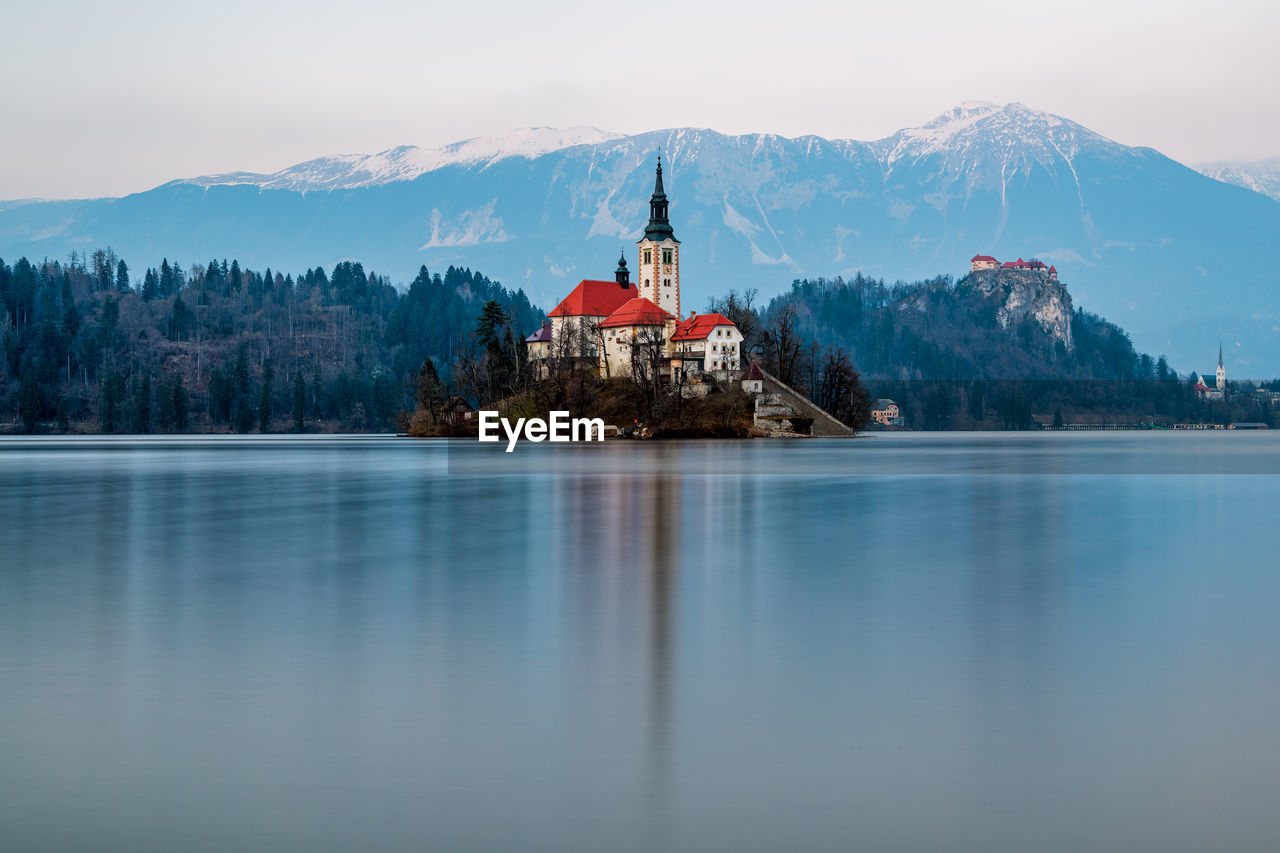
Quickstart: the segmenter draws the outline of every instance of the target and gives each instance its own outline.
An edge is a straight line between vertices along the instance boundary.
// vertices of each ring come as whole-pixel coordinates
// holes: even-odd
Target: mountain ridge
[[[1216,180],[1254,191],[1280,202],[1280,157],[1258,160],[1228,160],[1195,164],[1195,168],[1203,174]]]
[[[244,172],[201,183],[181,180],[117,199],[0,204],[0,256],[64,257],[68,251],[110,244],[123,255],[156,264],[163,255],[189,263],[232,254],[257,267],[270,263],[298,270],[355,258],[403,283],[422,265],[484,268],[545,306],[554,304],[578,278],[609,276],[620,246],[637,239],[646,220],[655,153],[661,149],[681,258],[687,309],[731,287],[756,287],[767,297],[798,277],[863,274],[905,280],[964,274],[975,251],[1005,258],[1034,256],[1056,264],[1081,305],[1128,328],[1140,349],[1168,355],[1178,368],[1192,368],[1221,337],[1235,353],[1238,374],[1280,374],[1280,277],[1271,261],[1280,233],[1280,204],[1260,194],[1216,181],[1151,149],[1124,146],[1069,120],[1020,105],[968,102],[929,121],[870,142],[761,134],[728,135],[704,128],[677,128],[622,136],[593,128],[541,129],[456,143],[439,166],[405,149],[296,164],[260,185],[244,183]]]

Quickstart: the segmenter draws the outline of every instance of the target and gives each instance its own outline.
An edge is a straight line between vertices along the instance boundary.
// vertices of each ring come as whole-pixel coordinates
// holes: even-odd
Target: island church
[[[526,339],[530,365],[541,376],[566,359],[597,369],[602,376],[635,378],[638,370],[667,383],[693,380],[708,372],[722,380],[741,370],[740,348],[743,337],[733,321],[717,313],[683,315],[681,303],[680,241],[675,237],[669,216],[669,201],[664,190],[662,164],[659,156],[651,199],[649,221],[637,246],[637,282],[632,282],[625,255],[619,258],[613,281],[588,279],[581,281],[548,315],[547,325]]]

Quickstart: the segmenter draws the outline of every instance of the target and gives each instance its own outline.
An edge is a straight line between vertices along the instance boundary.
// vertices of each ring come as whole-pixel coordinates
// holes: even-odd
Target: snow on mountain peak
[[[869,157],[878,161],[886,175],[915,163],[937,160],[940,173],[957,180],[962,175],[967,186],[1004,185],[1014,174],[1039,166],[1074,177],[1073,160],[1082,148],[1122,148],[1078,124],[1015,102],[1002,105],[974,100],[962,102],[919,127],[901,129],[888,137],[868,143],[834,139],[832,148],[847,157]],[[405,145],[370,155],[341,155],[314,159],[267,175],[240,172],[189,179],[185,183],[208,186],[237,184],[298,191],[346,189],[413,180],[423,174],[453,165],[482,169],[511,157],[531,159],[573,147],[607,145],[616,141],[652,144],[657,137],[666,136],[663,150],[678,160],[680,152],[691,147],[744,144],[773,148],[790,141],[769,133],[732,137],[695,129],[674,129],[629,137],[585,126],[562,129],[532,126],[492,136],[469,139],[431,149]],[[810,148],[818,137],[804,137]]]
[[[345,189],[411,180],[425,173],[453,165],[479,165],[483,168],[510,157],[532,158],[575,146],[596,144],[620,138],[622,135],[587,126],[562,129],[542,127],[522,128],[494,136],[473,138],[431,149],[408,145],[395,147],[372,155],[339,155],[303,162],[271,174],[239,172],[193,178],[184,182],[203,186],[246,184],[275,189],[308,190]]]
[[[1192,167],[1210,178],[1257,192],[1280,202],[1280,157],[1257,161],[1222,161],[1196,164]]]
[[[1013,102],[1003,106],[967,100],[920,127],[904,129],[869,144],[889,174],[897,164],[909,164],[932,158],[941,159],[941,172],[945,175],[964,176],[967,184],[1003,185],[1014,174],[1040,164],[1055,173],[1061,168],[1074,178],[1073,159],[1085,147],[1119,147],[1103,137],[1069,120]]]

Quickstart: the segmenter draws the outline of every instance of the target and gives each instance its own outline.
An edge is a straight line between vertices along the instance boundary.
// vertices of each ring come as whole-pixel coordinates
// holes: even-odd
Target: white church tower
[[[659,156],[656,172],[655,187],[650,203],[651,215],[643,237],[639,242],[639,256],[638,279],[639,295],[653,302],[679,319],[683,319],[680,308],[679,242],[674,236],[668,213],[668,202],[663,186],[661,161]]]
[[[1226,374],[1223,358],[1223,352],[1221,342],[1220,343],[1220,351],[1218,364],[1216,370],[1216,387],[1221,391],[1225,392]]]

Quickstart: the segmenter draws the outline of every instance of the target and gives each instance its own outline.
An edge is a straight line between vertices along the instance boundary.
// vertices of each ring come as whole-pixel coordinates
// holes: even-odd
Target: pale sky
[[[512,2],[305,2],[76,2],[0,0],[4,37],[0,55],[0,199],[117,195],[144,190],[174,178],[237,170],[270,172],[309,158],[338,153],[370,153],[403,144],[434,146],[520,127],[592,125],[624,134],[677,126],[867,140],[921,124],[962,100],[1016,101],[1067,117],[1125,144],[1152,146],[1181,161],[1280,157],[1280,11],[1270,2],[1018,2],[854,3],[756,0],[606,3],[547,0]]]

